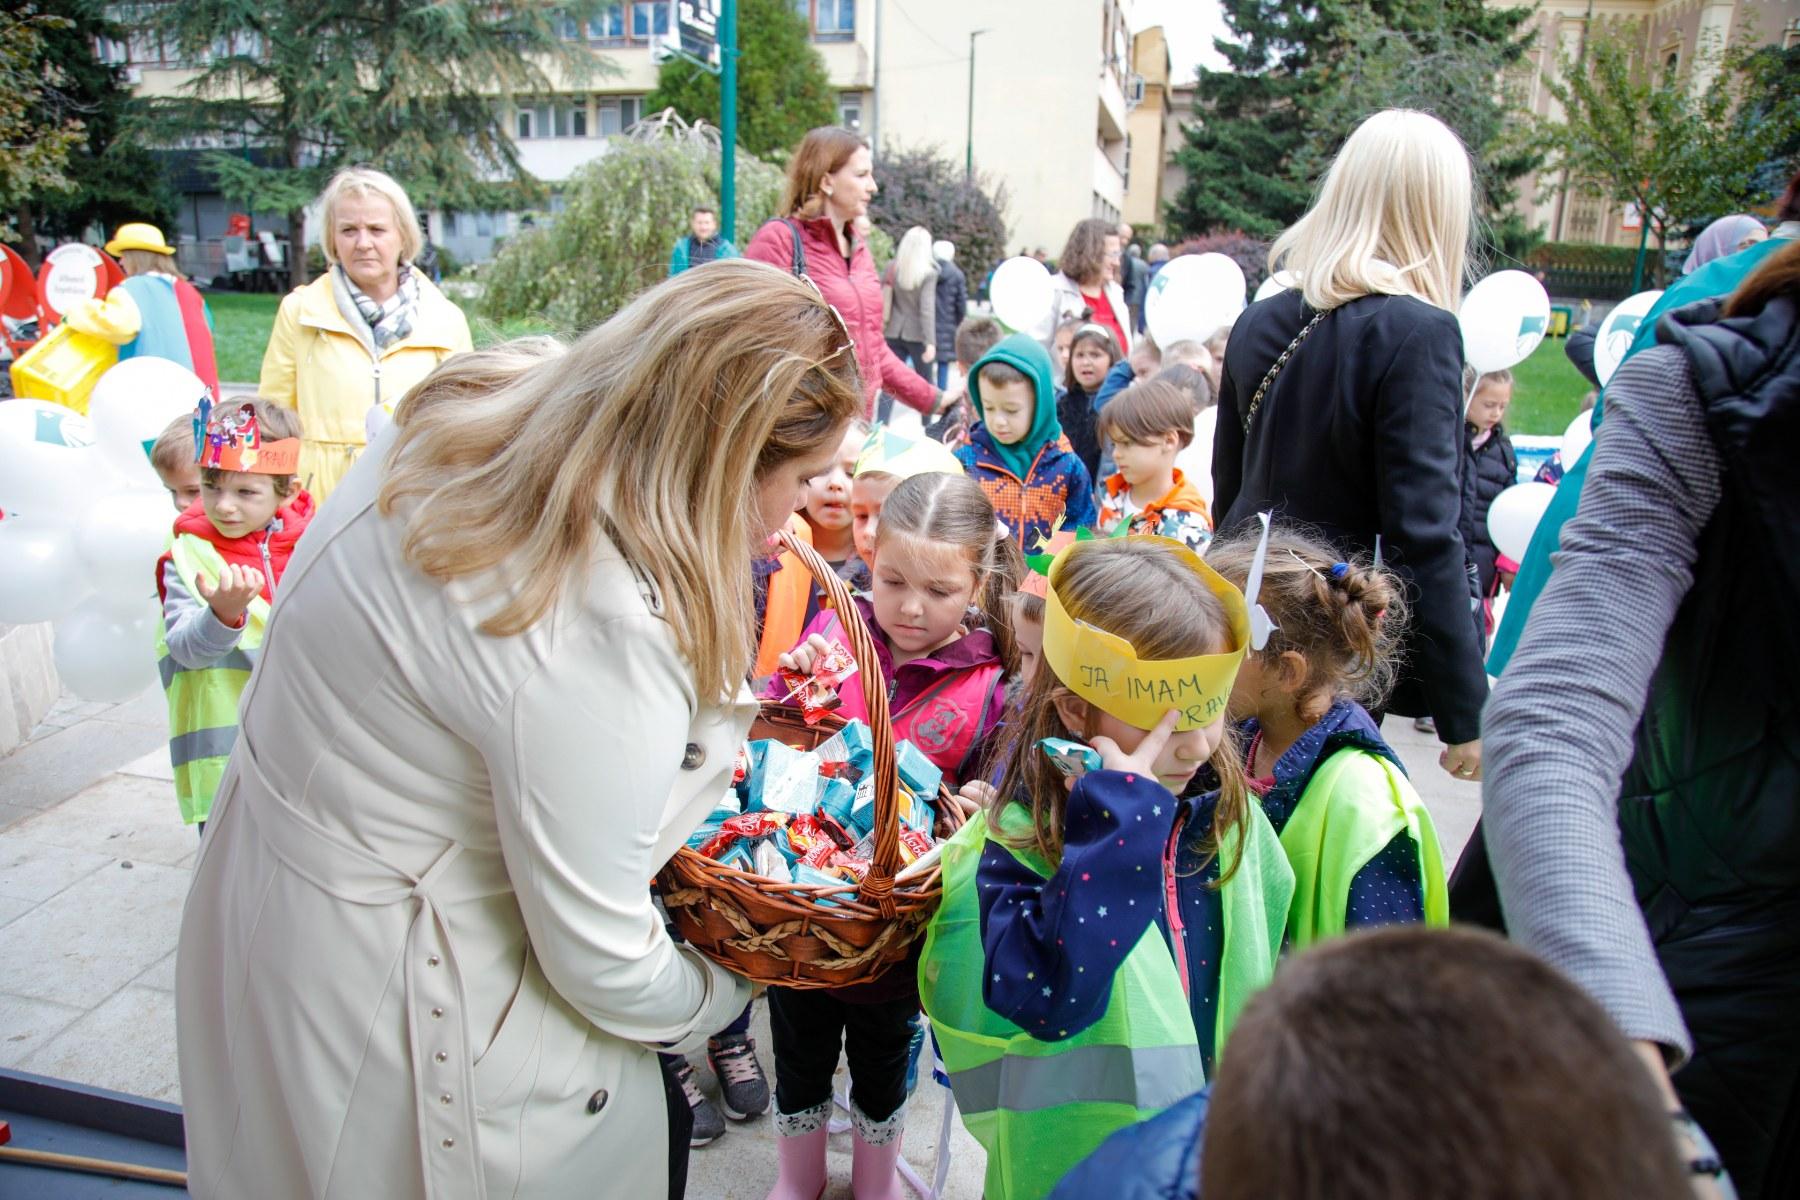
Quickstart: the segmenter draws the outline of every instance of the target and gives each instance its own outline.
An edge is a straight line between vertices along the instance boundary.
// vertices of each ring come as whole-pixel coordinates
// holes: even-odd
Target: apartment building
[[[1139,98],[1153,94],[1138,59],[1153,63],[1158,103],[1169,72],[1159,30],[1150,42],[1131,31],[1127,0],[791,0],[808,25],[837,95],[837,120],[882,144],[933,145],[960,161],[972,149],[976,169],[1004,184],[1011,198],[1008,214],[1016,249],[1041,246],[1056,254],[1073,223],[1092,214],[1118,220],[1128,207],[1128,193],[1155,195],[1164,156],[1160,140],[1135,112]],[[527,170],[553,184],[605,151],[609,140],[645,115],[644,99],[657,85],[658,45],[675,17],[671,0],[635,0],[607,5],[591,20],[566,22],[564,38],[583,43],[615,69],[582,82],[554,77],[544,95],[501,98],[504,119]],[[463,261],[487,257],[496,241],[519,227],[516,213],[429,213],[432,237]],[[183,197],[180,236],[204,242],[222,235],[232,206],[186,158],[176,162]],[[144,95],[170,94],[188,78],[189,70],[143,34],[128,42],[100,47],[110,61],[130,63],[134,86]],[[1134,154],[1134,136],[1158,145]],[[1140,177],[1128,181],[1135,160]]]
[[[1561,117],[1561,107],[1545,84],[1560,79],[1567,63],[1579,63],[1590,34],[1606,30],[1625,33],[1637,50],[1641,61],[1656,71],[1676,71],[1703,59],[1707,47],[1722,47],[1743,38],[1759,45],[1793,46],[1800,43],[1800,0],[1555,0],[1536,4],[1537,39],[1533,53],[1514,70],[1511,80],[1527,110],[1540,116]],[[1560,178],[1532,175],[1523,181],[1519,208],[1527,220],[1542,227],[1548,240],[1635,246],[1642,232],[1633,215],[1614,201],[1561,186]],[[1510,5],[1516,0],[1489,0],[1493,4]]]

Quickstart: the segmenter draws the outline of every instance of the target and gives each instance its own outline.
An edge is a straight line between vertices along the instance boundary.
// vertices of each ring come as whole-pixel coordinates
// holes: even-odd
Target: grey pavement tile
[[[175,950],[171,950],[168,954],[150,967],[132,981],[132,986],[148,987],[170,992],[175,990],[175,970],[177,954]]]
[[[68,798],[124,764],[140,758],[159,746],[166,746],[166,731],[147,725],[95,717],[31,741],[0,763],[0,802],[43,809]]]
[[[196,848],[198,834],[181,820],[172,785],[159,780],[115,773],[12,829],[10,833],[32,841],[67,849],[99,852],[118,859],[175,867]]]
[[[179,1087],[174,994],[149,987],[130,986],[122,989],[34,1050],[19,1064],[22,1070],[160,1100],[179,1102]]]
[[[121,766],[117,773],[173,782],[173,768],[168,749],[163,747],[151,751]]]
[[[36,907],[37,902],[33,901],[10,897],[0,896],[0,927],[4,927],[6,924]]]
[[[131,699],[105,707],[103,711],[91,714],[94,719],[145,726],[163,731],[165,740],[168,727],[168,710],[166,696],[160,686],[149,686]]]
[[[23,821],[39,814],[43,810],[33,807],[9,803],[0,802],[0,833]]]
[[[126,870],[117,863],[90,874],[6,927],[9,964],[21,964],[9,973],[8,990],[15,994],[91,1009],[172,951],[177,943],[181,910],[190,877],[188,870],[143,863]]]
[[[0,1067],[15,1068],[43,1044],[84,1015],[83,1009],[0,992]]]
[[[62,848],[32,841],[9,831],[0,834],[0,897],[29,901],[34,904],[46,901],[81,879],[111,864],[112,860],[106,855]]]

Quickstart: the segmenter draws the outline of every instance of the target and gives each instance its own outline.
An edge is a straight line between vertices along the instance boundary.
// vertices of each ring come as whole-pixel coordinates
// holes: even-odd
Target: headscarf
[[[1682,269],[1684,275],[1689,275],[1708,263],[1736,252],[1741,241],[1759,231],[1766,232],[1766,228],[1758,218],[1745,214],[1733,214],[1711,221],[1696,239]]]

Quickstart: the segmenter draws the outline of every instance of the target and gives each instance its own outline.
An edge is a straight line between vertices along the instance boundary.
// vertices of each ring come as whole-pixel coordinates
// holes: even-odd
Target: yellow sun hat
[[[105,243],[105,251],[115,257],[127,250],[140,250],[172,256],[177,253],[175,248],[167,244],[161,231],[155,225],[139,222],[131,222],[120,226],[113,239]]]

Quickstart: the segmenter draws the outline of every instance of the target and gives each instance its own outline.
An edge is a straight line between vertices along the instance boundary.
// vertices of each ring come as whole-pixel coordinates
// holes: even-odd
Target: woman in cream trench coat
[[[463,355],[416,391],[310,529],[284,576],[259,665],[242,701],[240,737],[214,807],[184,914],[177,973],[179,1045],[193,1195],[201,1197],[314,1198],[659,1197],[667,1191],[667,1111],[654,1049],[692,1050],[744,1008],[748,984],[669,938],[649,898],[650,879],[719,799],[754,709],[741,683],[750,660],[750,556],[801,500],[805,477],[823,471],[862,395],[843,325],[806,283],[760,263],[726,262],[664,283],[550,362],[543,344]],[[666,419],[704,394],[706,415]]]

